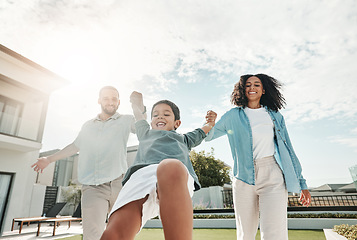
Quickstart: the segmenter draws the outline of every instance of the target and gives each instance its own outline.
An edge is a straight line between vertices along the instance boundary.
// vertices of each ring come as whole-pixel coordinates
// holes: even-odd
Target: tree
[[[211,148],[211,153],[206,153],[205,151],[195,152],[193,149],[190,153],[190,158],[192,162],[193,167],[198,177],[200,183],[202,187],[217,186],[222,186],[226,183],[231,183],[229,173],[231,168],[222,161],[214,158],[214,150],[215,149]]]

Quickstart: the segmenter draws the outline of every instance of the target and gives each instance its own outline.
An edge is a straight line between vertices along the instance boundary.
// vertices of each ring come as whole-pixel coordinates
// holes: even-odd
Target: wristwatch
[[[147,110],[146,111],[146,106],[144,106],[144,112],[143,110],[142,114],[145,114]]]

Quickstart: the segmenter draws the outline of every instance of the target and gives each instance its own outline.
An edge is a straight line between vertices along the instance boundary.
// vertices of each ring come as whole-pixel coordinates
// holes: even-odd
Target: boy
[[[102,236],[101,240],[116,239],[134,239],[136,234],[141,230],[146,221],[160,214],[164,231],[165,239],[182,239],[187,240],[192,239],[193,217],[192,201],[193,189],[198,190],[200,186],[189,157],[190,149],[200,144],[214,125],[217,114],[212,111],[208,111],[206,117],[206,123],[203,127],[183,135],[174,131],[181,125],[179,109],[175,104],[167,100],[158,101],[152,108],[151,131],[149,124],[145,121],[146,117],[142,97],[141,93],[133,92],[131,96],[132,107],[136,120],[136,130],[139,141],[139,147],[133,166],[129,168],[123,180],[123,188],[112,210],[106,230]]]

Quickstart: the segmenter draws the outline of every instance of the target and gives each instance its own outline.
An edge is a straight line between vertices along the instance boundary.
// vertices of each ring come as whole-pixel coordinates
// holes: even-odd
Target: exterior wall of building
[[[35,162],[39,155],[42,144],[41,144],[49,97],[52,91],[65,84],[65,80],[44,68],[7,48],[0,44],[0,175],[7,176],[11,175],[12,179],[10,185],[8,183],[9,191],[4,194],[0,193],[1,218],[0,229],[0,234],[4,231],[9,231],[11,228],[12,219],[18,217],[40,216],[42,212],[38,213],[41,203],[37,198],[43,187],[37,188],[35,185],[37,174],[29,167]]]
[[[24,152],[18,152],[11,150],[4,149],[0,149],[0,164],[2,172],[12,173],[14,177],[12,181],[9,197],[5,211],[3,223],[3,231],[10,230],[11,226],[11,222],[13,218],[18,217],[24,217],[31,216],[31,211],[30,207],[32,203],[31,202],[33,185],[36,179],[36,173],[33,171],[29,171],[30,167],[33,162],[38,156],[38,151]]]
[[[357,165],[353,165],[355,166],[351,166],[349,169],[350,173],[354,183],[356,190],[357,188]]]

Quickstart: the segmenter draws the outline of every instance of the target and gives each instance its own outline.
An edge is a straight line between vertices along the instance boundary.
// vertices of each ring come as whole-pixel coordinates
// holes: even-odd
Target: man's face
[[[120,102],[119,97],[117,91],[116,91],[112,89],[103,89],[100,94],[98,102],[101,106],[102,112],[110,116],[114,115],[116,112],[119,106]]]

